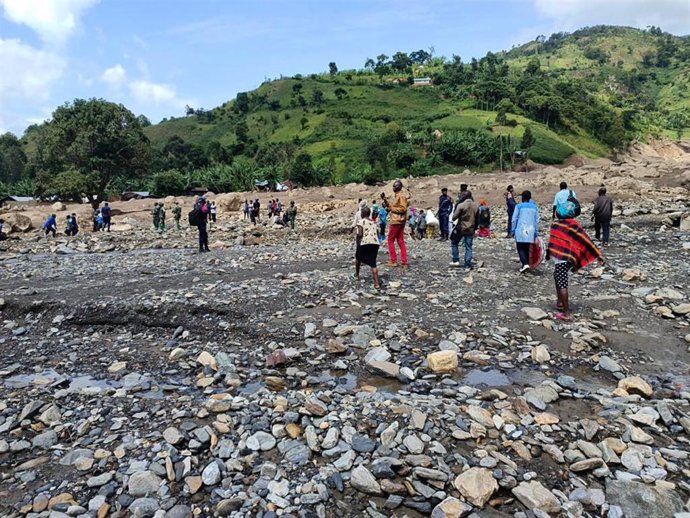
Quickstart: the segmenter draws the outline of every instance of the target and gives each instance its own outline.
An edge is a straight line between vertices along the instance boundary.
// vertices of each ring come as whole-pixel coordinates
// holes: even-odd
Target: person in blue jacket
[[[54,238],[56,236],[57,225],[56,218],[56,214],[51,214],[46,221],[43,226],[45,232],[46,238],[51,232]]]
[[[537,205],[531,198],[531,192],[527,190],[521,194],[521,203],[517,204],[512,217],[511,232],[514,235],[521,264],[520,274],[530,269],[529,262],[529,253],[530,247],[535,241],[538,236],[539,224],[539,210]]]

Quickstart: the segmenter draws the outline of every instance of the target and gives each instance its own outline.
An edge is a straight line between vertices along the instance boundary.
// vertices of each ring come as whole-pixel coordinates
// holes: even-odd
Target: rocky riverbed
[[[54,239],[31,238],[8,242],[0,259],[0,514],[10,517],[201,516],[294,516],[573,517],[686,518],[690,493],[690,232],[678,228],[688,200],[678,197],[663,201],[642,200],[624,204],[617,213],[606,268],[591,268],[571,278],[572,324],[554,321],[554,292],[550,265],[520,276],[513,241],[501,238],[475,241],[476,268],[470,272],[448,270],[449,245],[429,240],[410,243],[411,269],[382,269],[383,291],[374,291],[366,269],[360,282],[351,278],[353,245],[346,235],[348,218],[307,218],[297,231],[250,226],[234,217],[211,230],[217,249],[208,255],[195,253],[193,231],[159,234],[145,230]]]

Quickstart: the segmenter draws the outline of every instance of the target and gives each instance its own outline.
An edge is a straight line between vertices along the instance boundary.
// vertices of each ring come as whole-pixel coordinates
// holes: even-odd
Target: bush
[[[458,165],[479,165],[494,162],[498,156],[498,147],[495,138],[487,132],[482,130],[469,129],[446,132],[437,143],[437,150],[445,161]]]
[[[152,190],[157,196],[178,195],[185,193],[187,189],[187,176],[176,170],[170,170],[155,174],[152,179]]]

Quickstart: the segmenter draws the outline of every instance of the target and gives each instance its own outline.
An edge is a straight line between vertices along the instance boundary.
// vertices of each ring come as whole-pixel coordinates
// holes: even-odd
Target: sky
[[[73,99],[96,97],[122,103],[136,114],[144,114],[155,123],[165,117],[184,115],[185,106],[210,109],[236,96],[236,92],[254,89],[266,79],[325,71],[332,60],[342,69],[361,68],[368,57],[433,48],[436,55],[450,56],[455,53],[467,60],[532,40],[537,36],[599,24],[625,25],[643,28],[654,25],[677,35],[690,34],[690,0],[69,0],[0,0],[0,132],[11,131],[20,137],[28,125],[48,120],[54,108]]]

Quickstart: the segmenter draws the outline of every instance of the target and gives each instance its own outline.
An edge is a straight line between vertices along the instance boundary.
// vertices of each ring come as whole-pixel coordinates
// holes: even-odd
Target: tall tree
[[[534,135],[530,126],[526,126],[521,142],[521,148],[525,151],[528,156],[529,150],[535,145],[536,139]]]
[[[21,143],[14,134],[8,132],[0,136],[0,182],[13,183],[20,180],[24,176],[27,160],[27,158],[22,148]]]
[[[53,184],[53,179],[68,180],[64,182],[77,186],[81,196],[86,197],[95,209],[104,200],[108,189],[114,179],[121,176],[131,178],[145,173],[148,167],[150,152],[149,140],[144,134],[137,118],[132,112],[122,105],[95,98],[90,100],[77,99],[72,103],[67,103],[56,109],[46,127],[46,136],[44,154],[47,168],[38,175],[38,189],[46,194],[60,194],[60,182]]]
[[[329,66],[329,73],[331,76],[335,76],[338,72],[338,68],[335,62],[330,62],[328,66]]]

